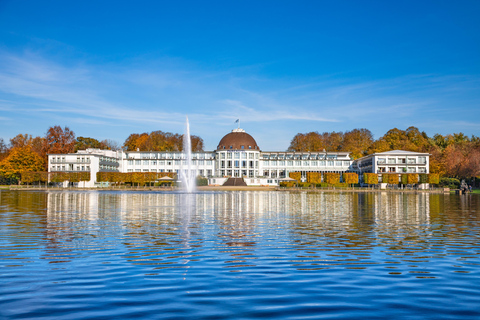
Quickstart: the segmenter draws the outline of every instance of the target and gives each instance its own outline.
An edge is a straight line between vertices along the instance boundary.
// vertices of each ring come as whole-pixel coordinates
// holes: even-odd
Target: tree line
[[[44,136],[40,136],[34,137],[29,134],[19,134],[12,138],[8,144],[4,139],[0,137],[0,184],[7,184],[16,183],[21,177],[22,172],[44,172],[48,171],[48,154],[66,154],[89,148],[94,148],[110,150],[116,150],[123,149],[127,151],[183,151],[183,135],[159,131],[154,131],[150,133],[130,134],[122,146],[112,140],[100,140],[90,137],[76,137],[74,132],[68,127],[63,127],[57,125],[49,128]],[[203,151],[203,139],[197,136],[192,136],[192,151]]]
[[[417,152],[430,153],[430,172],[446,177],[459,178],[480,178],[480,138],[473,135],[469,137],[460,132],[446,135],[436,134],[431,138],[424,132],[420,132],[418,128],[412,126],[404,130],[393,128],[381,137],[375,140],[372,133],[367,129],[356,129],[345,132],[320,132],[298,133],[291,141],[288,151],[309,151],[313,152],[324,151],[337,152],[341,151],[350,152],[354,160],[370,154],[394,150],[403,150]]]
[[[352,157],[356,159],[370,154],[399,149],[409,151],[430,153],[430,172],[438,174],[443,177],[460,178],[467,178],[480,177],[480,138],[473,135],[469,137],[461,133],[456,133],[445,135],[436,134],[432,137],[412,126],[404,130],[394,128],[378,139],[374,139],[370,130],[364,128],[343,132],[313,132],[296,134],[291,141],[288,151],[308,151],[313,152],[324,151],[337,152],[341,151],[350,152]],[[71,153],[89,148],[132,151],[183,151],[183,135],[158,130],[147,133],[131,133],[122,145],[112,140],[99,140],[89,137],[76,137],[74,132],[68,127],[63,128],[57,125],[49,128],[44,136],[33,137],[29,134],[18,134],[7,143],[0,137],[0,184],[11,183],[19,179],[21,172],[36,172],[47,171],[48,159],[46,154],[62,154]],[[204,143],[201,137],[192,135],[192,151],[203,151]]]

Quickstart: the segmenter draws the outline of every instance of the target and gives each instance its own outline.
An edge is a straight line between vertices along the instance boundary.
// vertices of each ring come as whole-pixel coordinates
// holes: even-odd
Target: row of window
[[[243,177],[247,177],[247,176],[251,178],[255,177],[258,172],[257,170],[248,170],[245,169],[241,170],[220,170],[220,175],[223,176]]]
[[[157,160],[128,160],[128,165],[147,165],[145,166],[151,165],[156,166],[157,164],[162,166],[163,165],[171,165],[173,164],[178,165],[182,164],[183,165],[187,165],[186,160],[175,160],[171,161]],[[192,160],[192,164],[195,165],[212,165],[214,161],[210,160]]]
[[[416,158],[409,157],[405,158],[378,158],[377,164],[415,164],[417,163],[420,164],[426,164],[426,157],[418,157],[418,163]]]
[[[128,159],[177,159],[181,159],[180,160],[185,158],[185,155],[182,153],[160,153],[148,154],[148,153],[137,155],[139,154],[133,154],[135,155],[129,154],[127,152],[126,157]],[[211,154],[199,153],[194,153],[193,155],[192,153],[192,158],[201,159],[212,159],[215,157]]]
[[[338,157],[338,155],[312,154],[262,154],[262,158],[265,160],[284,160],[282,159],[291,160],[289,159],[296,160],[336,160]]]
[[[427,172],[425,167],[418,167],[420,168],[412,167],[405,168],[387,167],[379,167],[377,171],[379,173],[401,173],[405,172],[410,173],[425,173]]]
[[[176,172],[178,176],[180,174],[180,170],[176,170],[152,169],[128,169],[127,172]],[[201,169],[197,171],[195,169],[195,171],[194,175],[207,176],[207,177],[212,176],[212,170],[205,170]]]
[[[58,165],[58,166],[53,165],[52,167],[51,165],[51,171],[90,171],[90,167],[89,165],[85,166],[79,166],[71,167],[63,165],[62,166]]]
[[[250,153],[244,152],[230,152],[226,153],[222,152],[219,154],[219,158],[222,159],[248,159],[258,159],[260,154],[251,152]]]
[[[271,161],[265,161],[263,162],[263,166],[277,166],[277,165],[282,167],[286,165],[287,166],[295,166],[299,167],[300,166],[307,167],[309,166],[314,167],[321,166],[319,167],[332,166],[337,166],[335,167],[346,166],[346,167],[350,166],[350,161],[331,161],[333,160],[327,161],[293,161],[275,161],[269,160]]]

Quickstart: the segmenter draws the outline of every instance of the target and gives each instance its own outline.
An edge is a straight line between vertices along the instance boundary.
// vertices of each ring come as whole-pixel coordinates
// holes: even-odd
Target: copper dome
[[[229,133],[222,138],[217,146],[217,150],[260,150],[255,140],[251,135],[247,133],[242,129],[235,129],[230,133]]]

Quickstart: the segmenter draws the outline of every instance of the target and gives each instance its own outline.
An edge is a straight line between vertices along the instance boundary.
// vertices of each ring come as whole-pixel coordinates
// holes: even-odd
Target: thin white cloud
[[[420,118],[439,119],[447,113],[456,110],[449,123],[453,127],[467,127],[474,131],[479,126],[469,120],[468,111],[459,112],[451,105],[464,97],[466,92],[472,92],[480,88],[480,80],[473,76],[462,76],[410,75],[393,79],[366,81],[355,79],[335,79],[331,77],[313,81],[301,80],[264,79],[256,75],[240,77],[230,70],[214,73],[194,69],[186,70],[180,65],[167,69],[148,62],[122,65],[96,66],[81,62],[75,65],[58,63],[35,54],[14,55],[6,52],[0,52],[0,110],[8,112],[8,116],[2,115],[1,121],[18,120],[25,116],[35,116],[46,122],[54,117],[82,125],[109,127],[130,126],[146,131],[157,129],[182,131],[186,113],[192,122],[198,123],[204,131],[196,133],[205,136],[213,123],[228,127],[236,118],[253,123],[261,123],[264,127],[272,126],[274,122],[288,122],[292,129],[305,131],[328,130],[342,131],[355,127],[373,128],[382,123],[392,127],[408,122],[412,123]],[[470,95],[470,101],[465,101],[460,110],[466,110],[477,104],[479,97]],[[430,122],[423,123],[425,127],[438,128]]]

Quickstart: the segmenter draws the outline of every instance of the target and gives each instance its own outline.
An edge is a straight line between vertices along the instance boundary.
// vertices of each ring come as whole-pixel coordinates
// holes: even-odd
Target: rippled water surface
[[[0,191],[0,319],[225,319],[480,319],[480,197],[476,195],[457,196],[432,194],[346,193],[224,192],[190,194],[142,192],[50,192]]]

